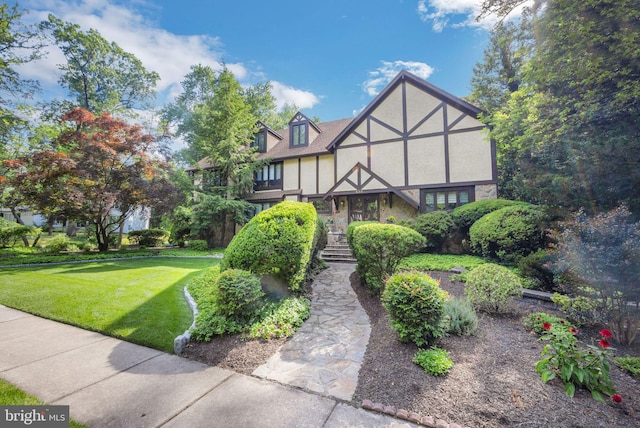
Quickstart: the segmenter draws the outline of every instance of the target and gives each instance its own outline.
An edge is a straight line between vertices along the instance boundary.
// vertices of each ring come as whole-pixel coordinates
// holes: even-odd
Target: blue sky
[[[64,20],[80,24],[84,29],[95,28],[105,37],[140,58],[146,67],[160,73],[157,104],[158,109],[180,92],[180,82],[191,66],[200,63],[219,68],[220,61],[226,63],[243,85],[271,81],[279,105],[293,101],[307,114],[327,121],[354,116],[402,69],[406,69],[460,98],[469,94],[473,65],[481,60],[488,38],[488,29],[495,20],[475,21],[481,0],[370,0],[366,1],[330,0],[313,2],[289,1],[134,0],[130,1],[98,0],[28,0],[19,2],[20,7],[29,10],[27,21],[38,22],[51,13]],[[62,62],[61,52],[51,47],[47,58],[21,68],[24,76],[40,80],[45,95],[60,92],[56,84],[58,73],[55,65]]]

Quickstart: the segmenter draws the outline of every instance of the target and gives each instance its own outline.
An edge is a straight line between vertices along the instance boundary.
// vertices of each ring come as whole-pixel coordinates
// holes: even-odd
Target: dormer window
[[[255,137],[252,147],[255,147],[258,152],[261,153],[265,153],[266,151],[266,130],[263,129],[256,134]]]
[[[291,130],[291,146],[294,147],[300,146],[304,146],[308,145],[307,136],[307,123],[302,123],[300,124],[296,124],[292,125]]]
[[[290,148],[303,147],[309,145],[319,133],[320,131],[314,123],[302,113],[297,112],[289,123],[289,138]]]

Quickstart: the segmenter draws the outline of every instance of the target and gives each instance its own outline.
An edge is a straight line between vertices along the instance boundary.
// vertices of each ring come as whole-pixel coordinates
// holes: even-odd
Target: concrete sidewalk
[[[355,408],[339,401],[269,381],[206,365],[148,348],[38,317],[0,305],[0,377],[50,404],[69,405],[72,418],[93,428],[106,427],[279,427],[323,427],[327,428],[350,427],[412,427],[416,425],[384,415]]]

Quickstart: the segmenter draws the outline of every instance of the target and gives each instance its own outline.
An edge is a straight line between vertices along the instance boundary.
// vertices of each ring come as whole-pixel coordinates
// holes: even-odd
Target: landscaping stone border
[[[434,418],[433,416],[427,415],[423,415],[413,412],[409,412],[404,409],[397,409],[393,406],[386,406],[381,403],[374,403],[370,400],[366,399],[361,402],[361,408],[381,413],[404,420],[432,428],[463,428],[459,425],[454,423],[449,423],[441,419]]]
[[[174,354],[178,355],[181,354],[186,344],[190,341],[191,337],[191,330],[195,327],[196,319],[198,314],[197,305],[195,301],[189,292],[186,285],[183,290],[186,299],[192,311],[193,315],[193,321],[190,327],[182,334],[178,336],[174,339]]]

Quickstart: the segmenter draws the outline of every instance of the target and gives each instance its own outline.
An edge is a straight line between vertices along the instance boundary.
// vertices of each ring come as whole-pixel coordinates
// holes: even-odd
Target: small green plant
[[[249,272],[237,269],[230,269],[221,273],[217,282],[217,292],[215,296],[215,302],[218,310],[218,314],[230,319],[242,325],[252,322],[258,316],[260,309],[264,302],[264,295],[259,278]]]
[[[574,327],[561,328],[550,323],[543,323],[543,329],[547,332],[539,339],[550,342],[543,349],[541,356],[544,357],[536,363],[536,371],[541,375],[542,381],[546,383],[557,377],[563,382],[565,393],[571,397],[575,396],[575,388],[583,388],[590,391],[593,398],[604,403],[604,396],[610,396],[616,402],[621,401],[621,397],[616,392],[608,375],[610,366],[606,356],[611,343],[607,340],[611,337],[611,332],[606,329],[601,330],[602,339],[598,341],[599,347],[588,345],[586,350],[580,349],[576,337],[578,332]]]
[[[560,309],[568,319],[578,325],[592,325],[605,324],[607,320],[606,310],[602,308],[597,300],[586,296],[578,296],[573,298],[564,294],[554,293],[551,299]]]
[[[472,335],[476,331],[478,324],[478,318],[476,313],[472,306],[467,299],[463,299],[451,298],[445,302],[444,311],[444,317],[446,324],[446,333],[457,336]]]
[[[388,217],[387,215],[386,222],[391,224],[395,223],[395,216],[391,215],[389,215]]]
[[[465,293],[470,302],[476,309],[490,313],[496,313],[505,312],[512,301],[516,298],[521,297],[522,293],[520,278],[505,267],[491,263],[487,263],[477,267],[467,274],[467,280],[465,288]]]
[[[47,252],[56,253],[63,251],[67,251],[73,243],[66,235],[58,235],[51,239],[48,243],[46,247]]]
[[[427,275],[419,272],[403,272],[391,276],[387,281],[385,289],[382,295],[382,304],[388,312],[391,319],[392,326],[397,332],[401,341],[406,342],[410,341],[419,346],[430,345],[444,334],[445,326],[443,321],[445,301],[449,295],[441,289],[438,282]]]
[[[291,297],[284,300],[268,305],[265,311],[267,314],[262,320],[252,325],[249,332],[249,336],[253,338],[269,339],[273,338],[288,337],[292,336],[295,332],[310,315],[311,304],[308,299],[301,297]]]
[[[204,251],[208,250],[208,245],[206,240],[189,240],[187,244],[187,248],[193,250],[200,251]]]
[[[624,357],[614,357],[615,363],[623,370],[629,373],[634,377],[640,379],[640,357],[633,357],[628,355]]]
[[[425,350],[419,350],[413,358],[413,361],[424,369],[426,373],[436,376],[442,376],[447,374],[454,365],[453,361],[449,357],[448,351],[437,347],[432,347],[431,349]]]

